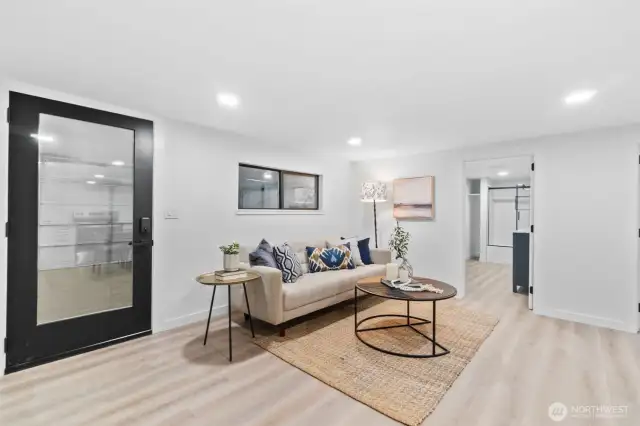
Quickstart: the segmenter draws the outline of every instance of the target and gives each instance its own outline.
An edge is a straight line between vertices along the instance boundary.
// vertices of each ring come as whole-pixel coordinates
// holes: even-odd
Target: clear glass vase
[[[400,266],[399,265],[399,270],[403,270],[407,271],[408,277],[411,280],[413,277],[413,268],[409,262],[406,258],[402,258],[402,262]]]

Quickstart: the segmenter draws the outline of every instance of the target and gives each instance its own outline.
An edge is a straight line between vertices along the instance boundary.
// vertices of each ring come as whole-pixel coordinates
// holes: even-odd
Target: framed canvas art
[[[399,220],[404,219],[434,219],[435,215],[435,191],[434,176],[427,176],[423,177],[397,179],[393,181],[394,218]]]

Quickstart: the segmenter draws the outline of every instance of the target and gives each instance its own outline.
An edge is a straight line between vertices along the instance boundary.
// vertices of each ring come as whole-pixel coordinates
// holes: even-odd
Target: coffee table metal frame
[[[402,300],[394,298],[385,297],[378,294],[361,289],[357,284],[354,288],[355,297],[354,300],[354,313],[355,333],[357,338],[363,343],[371,348],[384,353],[397,356],[412,358],[430,358],[442,356],[450,353],[450,351],[436,341],[436,300],[433,300],[432,319],[428,319],[410,315],[410,300],[406,300],[406,315],[394,314],[381,314],[367,317],[358,321],[358,291],[368,294],[389,299]],[[429,354],[414,354],[391,351],[372,344],[364,340],[360,334],[366,332],[401,327],[407,327],[431,342],[432,342],[432,352]],[[365,328],[358,328],[361,324],[377,318],[387,318],[389,317],[406,319],[406,323],[385,326]],[[432,324],[432,338],[415,328],[416,325]],[[429,301],[414,300],[414,302],[427,302]],[[436,353],[436,347],[443,350]],[[417,320],[420,322],[411,322],[411,319]]]

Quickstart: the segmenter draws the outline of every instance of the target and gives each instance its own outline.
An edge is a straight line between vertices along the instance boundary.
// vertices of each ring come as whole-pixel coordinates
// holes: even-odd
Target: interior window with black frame
[[[280,209],[280,174],[278,170],[264,168],[253,166],[240,165],[239,170],[239,190],[238,209]]]
[[[309,210],[318,210],[318,176],[314,175],[282,171],[282,209]]]
[[[283,210],[319,210],[319,175],[280,170],[267,167],[239,164],[238,208],[250,210],[268,209]]]

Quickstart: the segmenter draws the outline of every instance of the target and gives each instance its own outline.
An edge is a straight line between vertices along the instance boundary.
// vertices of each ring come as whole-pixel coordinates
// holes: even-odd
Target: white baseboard
[[[168,319],[164,321],[156,327],[153,327],[152,333],[155,333],[168,330],[196,322],[206,320],[208,316],[209,309],[200,311],[177,317]],[[228,305],[224,305],[222,306],[214,306],[211,317],[213,318],[227,315],[228,311]]]
[[[534,313],[544,316],[569,321],[616,330],[634,333],[638,332],[635,324],[625,324],[624,321],[603,317],[596,316],[557,309],[555,310],[542,310],[534,308]]]

